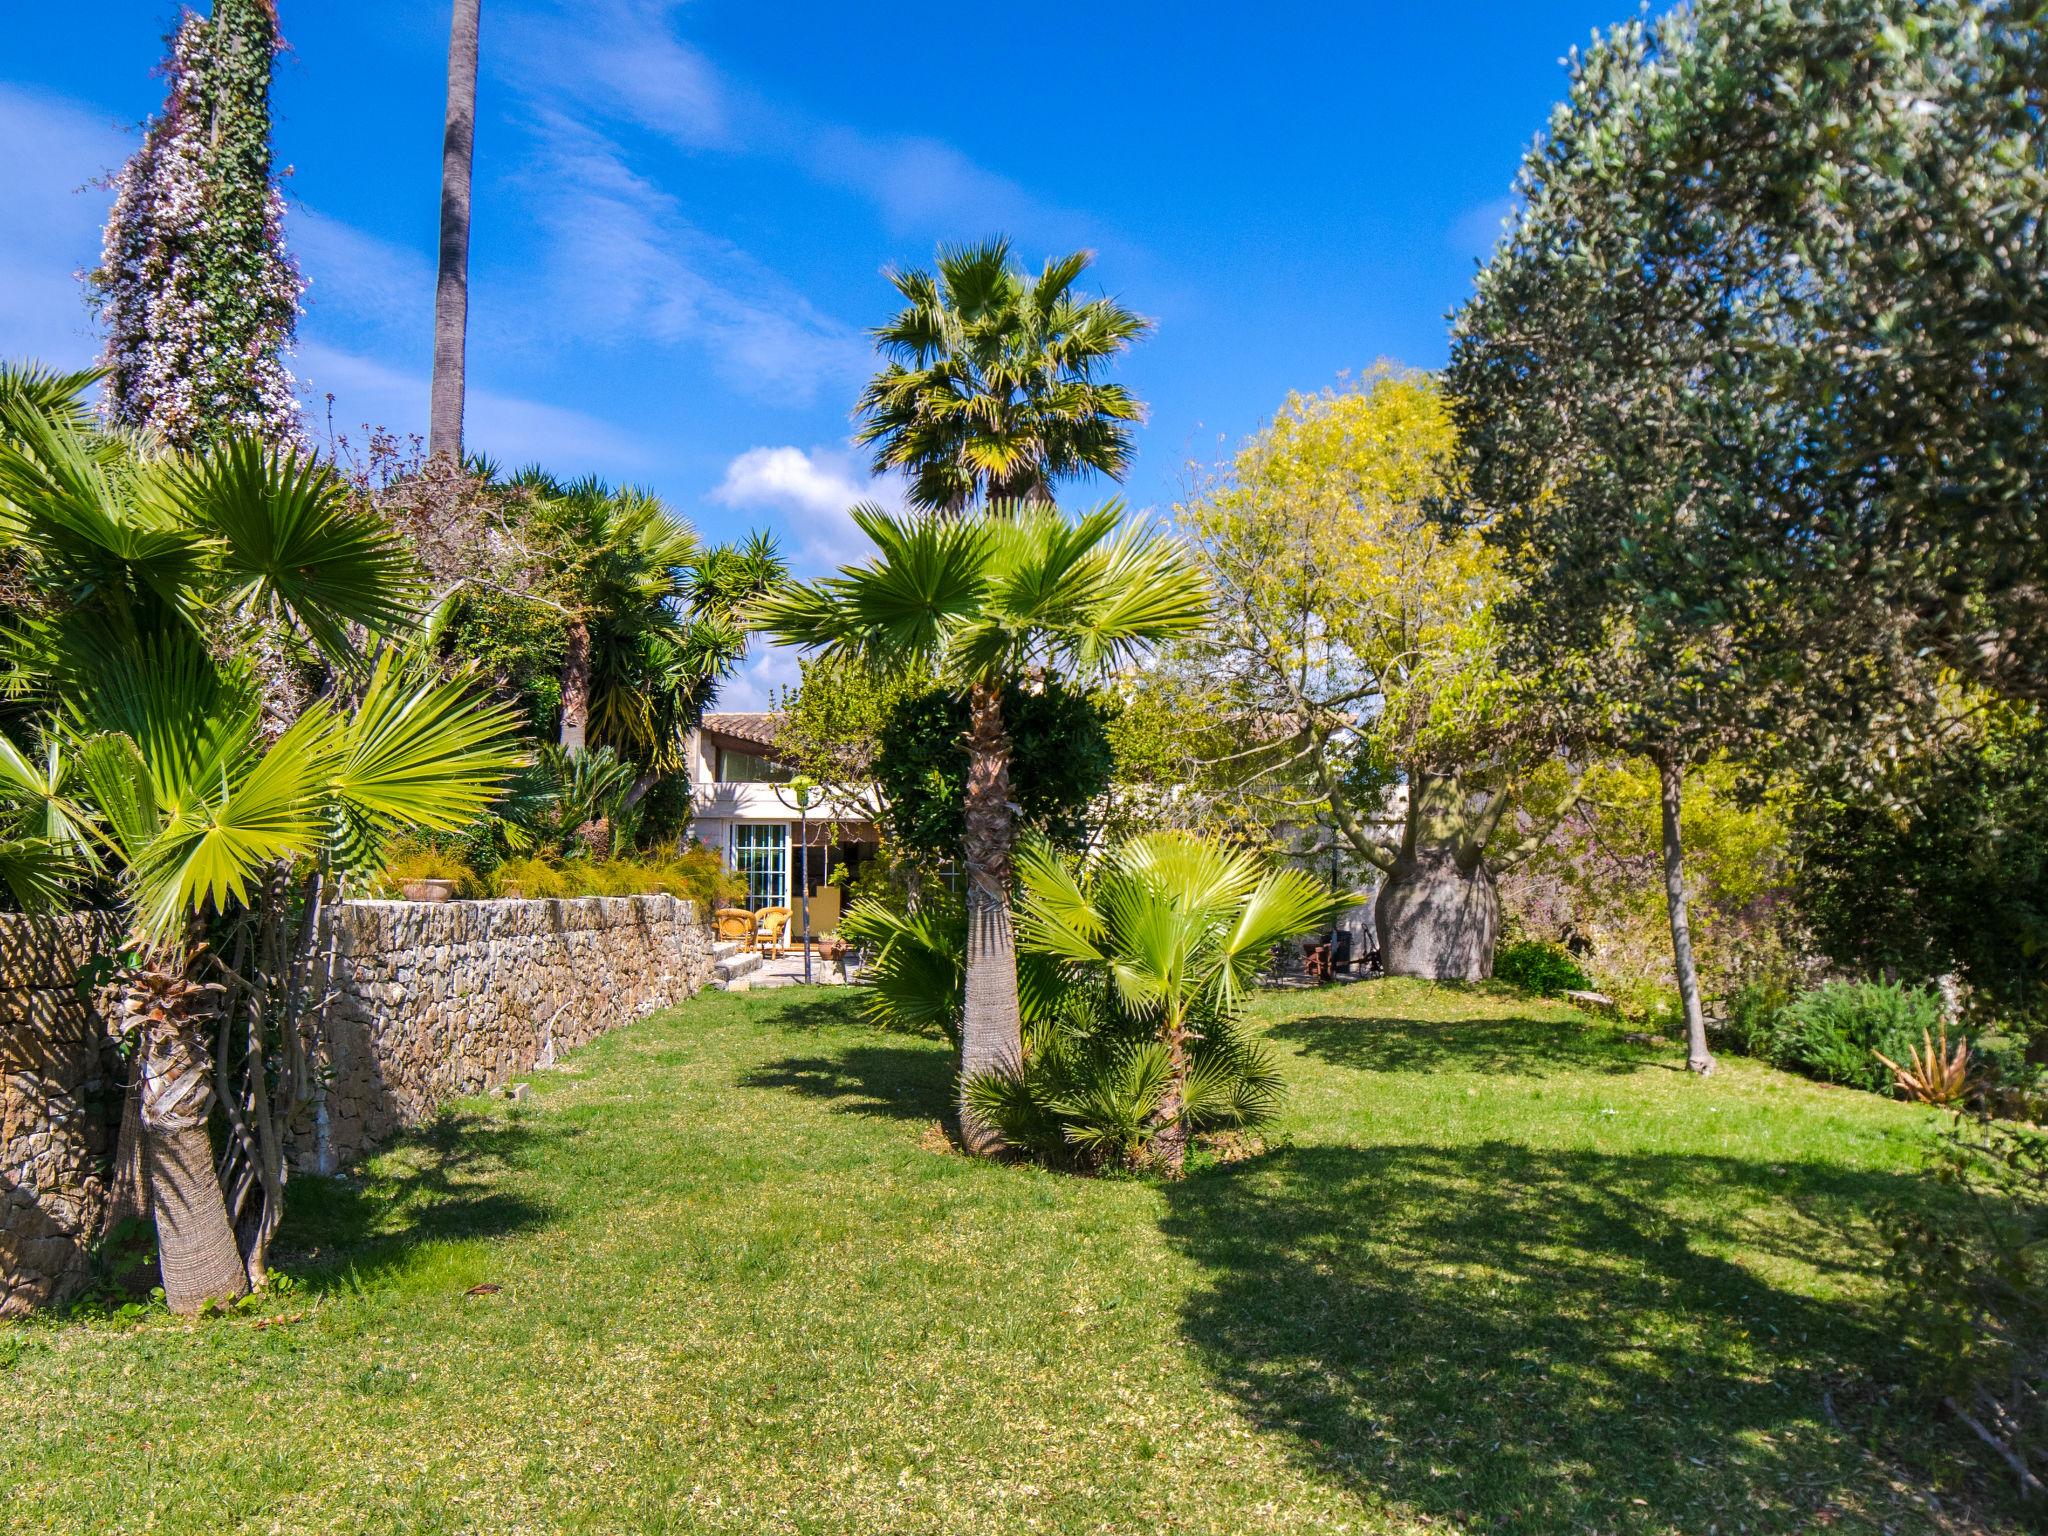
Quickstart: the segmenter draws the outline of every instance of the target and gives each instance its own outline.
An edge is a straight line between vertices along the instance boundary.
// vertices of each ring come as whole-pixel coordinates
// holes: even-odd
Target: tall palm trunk
[[[438,278],[435,311],[435,339],[429,425],[429,455],[462,459],[466,350],[467,285],[480,0],[454,0],[448,60],[448,85],[444,141]]]
[[[1020,1073],[1023,1059],[1014,931],[1010,904],[1015,817],[1009,770],[1011,744],[1002,714],[1000,684],[984,683],[971,688],[963,854],[966,874],[967,940],[959,1114],[962,1144],[978,1155],[990,1155],[1001,1146],[1000,1135],[969,1108],[964,1090],[968,1081],[987,1072]]]
[[[248,1291],[248,1275],[225,1209],[207,1126],[214,1098],[213,1073],[207,1039],[216,1022],[222,988],[186,980],[183,965],[170,957],[140,967],[126,986],[120,1005],[122,1028],[138,1038],[134,1069],[139,1078],[139,1141],[142,1179],[158,1239],[159,1261],[167,1303],[173,1312],[192,1314],[209,1300],[229,1300]]]
[[[1681,839],[1682,765],[1675,751],[1666,750],[1657,755],[1661,785],[1663,856],[1665,882],[1676,975],[1687,1028],[1688,1070],[1703,1075],[1712,1071],[1715,1065],[1707,1041],[1695,962],[1692,948]]]
[[[570,620],[565,633],[565,650],[561,680],[561,713],[559,744],[566,750],[578,750],[586,746],[591,686],[591,663],[590,636],[587,624],[579,617]]]

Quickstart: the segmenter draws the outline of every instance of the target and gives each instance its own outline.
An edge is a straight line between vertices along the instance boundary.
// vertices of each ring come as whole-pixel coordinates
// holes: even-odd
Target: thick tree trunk
[[[480,0],[454,0],[449,49],[440,228],[439,268],[435,309],[435,337],[429,425],[429,455],[462,460],[466,353],[467,274],[480,9]]]
[[[139,1113],[141,1157],[149,1210],[157,1232],[160,1265],[167,1303],[174,1312],[194,1314],[209,1300],[229,1300],[248,1291],[247,1271],[229,1222],[206,1127],[214,1098],[212,1065],[207,1040],[222,989],[185,980],[180,966],[139,969],[122,999],[123,1027],[139,1034],[135,1068],[141,1083]]]
[[[1689,1071],[1703,1075],[1712,1072],[1715,1064],[1708,1045],[1691,940],[1681,841],[1682,766],[1676,753],[1666,752],[1657,757],[1661,780],[1663,864],[1676,977],[1687,1030]]]
[[[561,716],[559,743],[565,750],[579,750],[586,746],[591,682],[590,636],[587,626],[581,618],[569,621],[566,632],[561,684]]]
[[[1010,893],[1015,823],[1009,772],[1010,743],[1002,716],[1000,686],[985,683],[970,690],[964,856],[968,926],[958,1127],[964,1147],[978,1155],[990,1155],[1002,1146],[998,1132],[969,1109],[964,1088],[970,1079],[991,1072],[1015,1074],[1022,1069],[1022,1042]]]
[[[1497,887],[1483,857],[1460,859],[1454,846],[1424,845],[1401,857],[1380,888],[1375,905],[1375,917],[1385,974],[1443,981],[1477,981],[1491,978],[1500,917]]]
[[[109,1195],[103,1214],[99,1234],[103,1238],[110,1236],[125,1222],[142,1220],[148,1213],[146,1186],[142,1161],[140,1106],[140,1069],[132,1069],[127,1087],[110,1177]]]

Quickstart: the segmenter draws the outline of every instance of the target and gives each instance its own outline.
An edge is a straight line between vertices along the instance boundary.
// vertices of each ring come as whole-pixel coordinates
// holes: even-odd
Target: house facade
[[[880,843],[871,808],[826,796],[804,809],[789,786],[793,772],[776,758],[776,739],[782,717],[772,712],[712,712],[691,734],[686,749],[693,800],[689,836],[724,855],[728,867],[746,878],[749,908],[786,907],[799,912],[808,895],[812,935],[834,931],[844,905],[846,884],[875,854]]]

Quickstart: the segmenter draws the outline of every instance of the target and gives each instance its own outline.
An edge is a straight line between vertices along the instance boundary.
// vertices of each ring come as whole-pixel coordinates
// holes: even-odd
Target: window
[[[761,755],[744,751],[720,748],[718,752],[717,779],[719,783],[777,783],[788,782],[792,776],[791,770]]]
[[[755,910],[773,906],[788,906],[789,828],[786,823],[742,824],[732,826],[730,848],[732,868],[746,878],[748,886],[747,906]]]

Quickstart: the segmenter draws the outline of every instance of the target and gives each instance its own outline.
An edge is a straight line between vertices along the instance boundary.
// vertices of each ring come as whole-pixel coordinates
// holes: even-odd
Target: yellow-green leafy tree
[[[1216,591],[1215,622],[1152,686],[1193,692],[1200,707],[1184,708],[1209,797],[1226,790],[1243,822],[1271,827],[1320,826],[1383,879],[1375,913],[1388,971],[1447,980],[1488,977],[1500,921],[1496,872],[1532,851],[1569,798],[1571,775],[1526,687],[1498,665],[1493,607],[1507,580],[1498,558],[1477,536],[1456,530],[1437,514],[1454,433],[1433,379],[1384,367],[1341,389],[1294,397],[1176,512]]]

